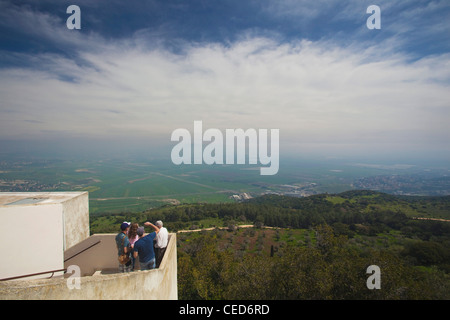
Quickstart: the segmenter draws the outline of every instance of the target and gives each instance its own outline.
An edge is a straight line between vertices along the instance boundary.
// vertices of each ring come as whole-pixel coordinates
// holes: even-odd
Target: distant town
[[[0,179],[0,192],[30,192],[49,191],[53,191],[57,189],[61,188],[62,184],[47,184],[36,181],[19,179],[17,180],[12,180]]]
[[[450,175],[444,176],[446,175],[439,176],[429,175],[425,173],[419,174],[395,175],[385,175],[370,177],[366,177],[358,179],[351,185],[356,189],[366,189],[383,192],[396,195],[414,195],[439,196],[450,195]]]

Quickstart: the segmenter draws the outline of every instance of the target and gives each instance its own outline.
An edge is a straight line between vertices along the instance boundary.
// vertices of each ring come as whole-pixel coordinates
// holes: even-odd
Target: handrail
[[[34,276],[48,273],[52,273],[52,274],[48,279],[52,278],[55,272],[59,272],[64,271],[65,274],[67,271],[67,269],[57,269],[59,270],[54,270],[36,273],[18,276],[0,279],[0,281],[4,281],[17,279]],[[77,253],[69,258],[65,259],[64,262],[65,262],[84,252],[93,247],[101,242],[101,240],[100,240],[95,243]]]
[[[84,252],[85,251],[86,251],[96,245],[100,243],[102,241],[100,240],[98,241],[97,242],[82,250],[69,258],[65,259],[64,262],[65,262]]]
[[[42,272],[30,274],[18,276],[6,278],[0,279],[0,281],[4,281],[11,280],[28,277],[44,274],[48,273],[52,273],[52,274],[48,279],[52,278],[55,272],[59,272],[64,271],[65,274],[67,270],[68,269],[57,269],[59,270],[54,270]]]

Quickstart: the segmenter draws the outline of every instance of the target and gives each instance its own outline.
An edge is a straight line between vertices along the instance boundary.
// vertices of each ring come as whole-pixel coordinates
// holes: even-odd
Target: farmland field
[[[90,214],[105,213],[138,212],[168,204],[193,203],[216,203],[233,202],[243,195],[253,197],[269,193],[300,197],[323,193],[337,193],[356,188],[356,184],[365,184],[362,189],[371,189],[383,191],[383,187],[391,187],[393,194],[402,194],[404,188],[410,188],[412,183],[398,183],[395,179],[400,178],[414,180],[414,185],[422,186],[421,181],[428,181],[434,185],[439,185],[440,194],[447,194],[449,187],[448,177],[439,172],[425,171],[422,167],[376,166],[368,166],[340,161],[323,160],[319,161],[286,159],[281,161],[279,173],[273,176],[261,176],[258,165],[187,165],[175,166],[170,160],[133,158],[105,158],[79,159],[5,159],[0,164],[0,191],[12,192],[33,191],[89,191]],[[336,197],[329,201],[338,202],[345,200]],[[436,182],[434,177],[444,177]],[[424,177],[422,172],[426,172],[428,176]],[[419,188],[420,193],[424,188]]]

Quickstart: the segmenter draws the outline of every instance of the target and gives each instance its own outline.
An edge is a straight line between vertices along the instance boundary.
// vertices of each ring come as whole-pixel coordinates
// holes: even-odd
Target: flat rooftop
[[[0,207],[20,205],[28,205],[51,204],[55,204],[60,203],[87,193],[87,191],[82,192],[0,192]]]

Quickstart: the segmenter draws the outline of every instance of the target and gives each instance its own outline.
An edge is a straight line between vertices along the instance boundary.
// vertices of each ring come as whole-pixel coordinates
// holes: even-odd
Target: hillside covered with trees
[[[170,232],[179,230],[212,227],[229,227],[224,230],[216,228],[211,231],[178,233],[178,283],[180,299],[450,299],[450,220],[450,197],[403,197],[368,191],[350,191],[339,194],[325,194],[301,198],[267,195],[241,203],[223,204],[194,204],[162,207],[137,214],[97,215],[91,218],[91,233],[116,232],[119,223],[125,220],[138,222],[163,220]],[[367,288],[367,268],[371,265],[378,265],[381,271],[381,289],[371,290]],[[255,228],[241,229],[235,227],[242,224],[254,224]]]

